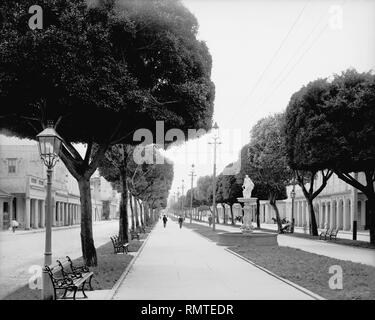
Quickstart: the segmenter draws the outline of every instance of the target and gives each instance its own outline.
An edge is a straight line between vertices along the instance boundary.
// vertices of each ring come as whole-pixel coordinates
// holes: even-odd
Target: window
[[[9,160],[8,158],[8,173],[16,173],[16,160],[18,160],[14,158],[10,158]]]

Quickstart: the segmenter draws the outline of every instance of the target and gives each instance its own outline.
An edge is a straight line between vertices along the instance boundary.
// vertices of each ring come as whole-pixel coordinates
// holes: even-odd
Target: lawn
[[[120,277],[133,258],[133,255],[119,254],[114,254],[112,242],[111,241],[101,246],[96,249],[97,253],[98,265],[95,267],[90,267],[90,271],[94,271],[94,275],[92,279],[92,285],[95,290],[101,290],[112,289],[112,288]],[[40,300],[41,290],[31,290],[28,285],[25,285],[4,298],[4,300]],[[148,234],[140,234],[140,241],[135,239],[129,242],[129,252],[134,252],[138,251]],[[74,265],[80,265],[84,262],[81,256],[80,258],[73,260]]]
[[[362,300],[375,299],[375,268],[363,264],[340,260],[324,256],[306,252],[299,249],[275,246],[239,246],[230,248],[230,249],[256,264],[265,268],[281,277],[291,281],[327,299],[337,300],[340,299],[358,299]],[[329,267],[335,265],[340,265],[343,271],[343,290],[333,290],[329,288],[328,282],[332,274],[329,273]],[[213,232],[211,228],[196,224],[185,224],[185,226],[208,238],[217,243],[218,239],[217,233],[222,232],[221,230]]]

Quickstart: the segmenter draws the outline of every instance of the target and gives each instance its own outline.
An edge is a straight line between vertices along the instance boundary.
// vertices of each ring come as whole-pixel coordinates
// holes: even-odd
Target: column
[[[79,205],[78,210],[78,218],[80,224],[81,218],[81,205]]]
[[[307,213],[308,215],[307,211],[308,211],[307,205],[307,201],[303,201],[303,225],[307,226]]]
[[[356,200],[353,201],[353,197],[351,200],[350,217],[351,220],[350,227],[351,225],[350,230],[353,231],[353,221],[357,221],[357,208],[358,204]]]
[[[25,228],[26,230],[30,229],[30,209],[31,203],[30,205],[31,199],[27,197],[25,199]]]
[[[3,228],[3,213],[4,215],[3,208],[3,203],[4,203],[2,199],[0,199],[0,230],[4,229]]]
[[[330,201],[326,201],[325,204],[325,225],[324,227],[325,229],[330,227],[330,209],[331,211],[330,205]]]
[[[353,222],[356,221],[357,221],[358,215],[358,191],[353,186],[352,190],[351,207],[351,231],[353,231]],[[357,224],[357,227],[358,229],[358,225]],[[358,222],[356,223],[358,224]]]
[[[32,202],[33,214],[33,218],[32,227],[34,228],[38,228],[38,217],[39,219],[38,210],[38,200],[36,199],[32,199],[32,200],[31,204]]]
[[[337,224],[337,228],[340,228],[338,229],[343,230],[343,214],[344,200],[345,199],[341,198],[338,200],[337,211],[336,218]]]
[[[45,226],[45,201],[43,200],[40,201],[41,217],[41,227],[44,228]]]
[[[10,198],[8,203],[9,217],[9,218],[10,223],[13,219],[14,221],[13,212],[13,198]]]
[[[357,222],[359,223],[360,230],[364,230],[364,227],[366,223],[366,201],[362,200],[361,203],[361,221]]]

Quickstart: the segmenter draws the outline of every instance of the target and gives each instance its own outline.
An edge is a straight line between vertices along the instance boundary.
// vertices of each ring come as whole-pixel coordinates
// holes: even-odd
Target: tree
[[[235,175],[224,175],[223,173],[221,180],[221,195],[224,203],[228,204],[230,208],[231,218],[231,224],[234,224],[233,204],[237,203],[238,202],[237,198],[242,197],[242,185],[238,179]],[[232,166],[232,164],[230,164],[226,167],[228,167]]]
[[[92,212],[90,186],[90,179],[109,146],[119,143],[134,144],[133,133],[140,128],[146,128],[155,133],[155,120],[164,121],[165,130],[178,127],[185,132],[189,129],[210,129],[213,108],[214,87],[210,79],[211,67],[211,57],[205,44],[196,38],[198,26],[196,19],[179,1],[162,0],[138,1],[97,1],[95,6],[87,4],[85,0],[15,0],[1,2],[0,57],[0,126],[18,137],[33,139],[46,125],[48,120],[53,120],[57,132],[65,139],[60,156],[67,168],[78,182],[82,206],[81,237],[83,257],[88,266],[97,264],[96,252],[92,232]],[[27,22],[30,16],[26,10],[33,4],[42,5],[44,17],[43,29],[29,30]],[[73,143],[84,143],[87,147],[86,154],[83,158],[74,147]],[[92,147],[94,143],[100,145],[95,154]]]
[[[100,161],[99,168],[99,173],[107,180],[118,185],[117,189],[121,194],[119,225],[119,238],[126,242],[129,242],[128,225],[128,205],[129,199],[128,195],[129,191],[128,184],[129,167],[130,167],[129,163],[132,159],[133,151],[135,149],[127,145],[117,145],[109,148],[105,154],[105,157]]]
[[[324,104],[317,105],[308,113],[300,115],[303,127],[294,134],[298,137],[312,126],[321,128],[307,141],[311,154],[321,154],[319,158],[314,158],[312,162],[306,153],[294,154],[294,161],[302,170],[332,170],[339,178],[366,194],[370,232],[370,243],[375,244],[375,194],[374,190],[375,176],[375,75],[370,73],[359,73],[354,70],[348,70],[339,75],[335,75],[333,81],[329,84],[328,93],[324,100]],[[355,178],[357,172],[363,172],[364,181]]]
[[[276,200],[285,194],[285,190],[291,179],[292,172],[288,166],[286,156],[283,140],[283,133],[282,129],[283,121],[283,114],[276,114],[262,119],[251,129],[251,140],[248,146],[244,146],[247,153],[247,160],[244,165],[250,176],[254,181],[254,184],[263,184],[267,191],[270,204],[275,212],[279,233],[282,228],[279,212],[276,204]]]
[[[329,85],[326,79],[319,79],[310,83],[302,88],[292,96],[287,108],[286,113],[284,130],[285,134],[285,144],[289,166],[294,169],[297,181],[302,190],[307,202],[310,214],[311,234],[317,237],[318,233],[318,229],[314,210],[313,201],[324,189],[329,179],[333,173],[331,169],[325,170],[322,166],[319,170],[317,165],[327,156],[324,149],[314,146],[314,141],[319,140],[318,144],[321,145],[324,141],[323,136],[327,134],[330,129],[322,119],[322,114],[316,112],[316,110],[322,109],[328,97],[329,89]],[[316,189],[314,185],[320,172],[321,178],[321,184]]]

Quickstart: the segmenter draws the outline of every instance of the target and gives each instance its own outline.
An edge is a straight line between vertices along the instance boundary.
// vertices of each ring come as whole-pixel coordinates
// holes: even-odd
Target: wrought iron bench
[[[81,272],[75,271],[68,272],[65,270],[63,265],[67,262],[71,263],[67,260],[64,260],[64,262],[59,261],[56,265],[45,266],[45,270],[49,275],[54,291],[54,299],[57,300],[57,290],[65,290],[61,298],[66,298],[67,291],[73,291],[73,298],[75,301],[77,291],[81,290],[85,299],[87,296],[85,293],[85,287],[86,281],[90,281],[89,282],[91,289],[91,279],[93,275],[93,272]],[[80,266],[76,268],[81,268]]]
[[[136,237],[138,241],[140,237],[140,236],[138,232],[139,231],[135,231],[131,230],[130,232],[131,238],[131,240],[135,239]]]
[[[89,268],[88,267],[84,265],[80,266],[74,266],[73,262],[68,255],[66,258],[62,260],[58,260],[56,261],[60,267],[62,275],[65,276],[73,278],[77,278],[86,277],[88,281],[87,283],[91,291],[93,290],[91,282],[93,276],[93,272],[90,272]]]
[[[335,239],[335,240],[337,239],[337,235],[339,231],[339,228],[335,228],[337,229],[333,229],[329,235],[328,235],[330,240]]]
[[[146,233],[145,227],[143,226],[139,226],[137,229],[138,233]]]
[[[116,254],[122,252],[127,254],[128,252],[128,243],[124,243],[119,237],[115,235],[110,237],[111,240],[113,245],[115,255]]]
[[[332,231],[332,229],[328,228],[327,229],[321,232],[319,236],[319,239],[323,239],[322,238],[326,239],[327,237],[328,236],[329,236]]]

